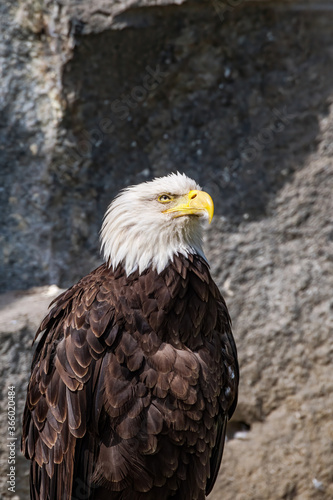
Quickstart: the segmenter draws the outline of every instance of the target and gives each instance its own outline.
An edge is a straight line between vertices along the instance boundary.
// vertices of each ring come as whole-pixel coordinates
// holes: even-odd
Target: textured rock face
[[[260,221],[243,224],[238,234],[226,235],[220,267],[215,269],[230,306],[239,348],[241,375],[240,402],[234,418],[252,426],[244,441],[234,440],[227,445],[219,483],[214,493],[218,499],[218,492],[227,491],[222,498],[281,499],[300,499],[333,498],[333,481],[331,464],[333,456],[333,377],[331,368],[333,353],[333,304],[330,290],[332,286],[332,233],[331,216],[333,206],[331,192],[333,187],[332,162],[321,154],[332,140],[332,128],[326,118],[322,123],[323,131],[322,142],[317,153],[310,155],[309,162],[280,192],[273,202],[271,215]]]
[[[191,174],[214,193],[218,215],[225,216],[237,232],[240,221],[265,218],[276,194],[304,164],[311,151],[316,150],[320,134],[320,120],[328,112],[333,78],[332,71],[331,13],[292,10],[291,6],[277,3],[266,7],[238,2],[193,3],[161,5],[125,3],[89,2],[44,3],[30,0],[22,3],[5,2],[2,6],[3,51],[1,153],[3,184],[1,207],[4,221],[1,289],[15,289],[55,282],[65,287],[98,263],[98,233],[105,207],[122,186],[178,169]]]
[[[117,2],[46,3],[29,1],[20,3],[4,2],[0,9],[2,66],[0,149],[2,183],[0,204],[3,218],[1,279],[3,289],[20,289],[54,283],[64,288],[98,264],[98,233],[105,207],[121,187],[178,169],[191,175],[213,195],[217,212],[206,238],[206,248],[213,272],[229,305],[239,352],[241,371],[240,403],[234,419],[250,426],[250,433],[227,443],[221,473],[211,498],[264,500],[333,498],[333,381],[332,300],[333,84],[333,15],[330,4],[319,3],[175,2]],[[45,312],[47,298],[29,315],[11,294],[3,305],[1,342],[5,385],[13,380],[17,387],[20,415],[31,356],[30,345],[34,328]],[[23,323],[9,325],[8,314],[16,320],[23,314]],[[20,479],[27,472],[19,460]],[[26,493],[18,492],[19,498],[26,498]]]

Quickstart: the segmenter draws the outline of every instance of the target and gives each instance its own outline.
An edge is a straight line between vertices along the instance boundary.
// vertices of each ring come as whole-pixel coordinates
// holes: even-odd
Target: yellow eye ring
[[[165,194],[163,194],[158,197],[158,201],[162,203],[167,203],[169,202],[174,198],[169,195],[164,193]]]

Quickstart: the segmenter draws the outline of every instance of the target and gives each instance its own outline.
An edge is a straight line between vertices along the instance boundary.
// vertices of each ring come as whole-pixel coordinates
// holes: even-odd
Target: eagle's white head
[[[137,269],[141,273],[151,265],[159,274],[173,258],[176,253],[185,255],[197,253],[203,257],[202,244],[202,224],[206,219],[210,222],[213,216],[214,206],[211,197],[200,189],[196,182],[183,174],[177,173],[126,188],[111,203],[106,213],[101,232],[102,249],[106,261],[115,269],[118,264],[122,263],[128,276]]]

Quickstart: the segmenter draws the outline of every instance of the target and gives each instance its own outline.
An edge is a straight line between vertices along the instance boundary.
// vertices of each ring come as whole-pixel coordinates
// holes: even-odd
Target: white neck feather
[[[105,260],[115,269],[121,262],[128,276],[137,270],[141,273],[150,266],[160,273],[177,254],[187,255],[192,254],[197,254],[205,258],[202,248],[202,219],[197,217],[181,217],[174,219],[161,212],[161,206],[150,197],[150,190],[155,193],[158,179],[151,182],[129,188],[121,193],[111,204],[105,216],[101,232],[101,242]],[[174,189],[178,188],[185,193],[198,187],[193,181],[179,174],[173,174],[168,181],[175,183]]]
[[[173,259],[174,255],[180,255],[197,254],[205,258],[202,248],[202,244],[201,231],[192,231],[180,224],[174,221],[170,224],[162,228],[158,227],[153,229],[150,225],[136,221],[131,227],[127,224],[119,224],[111,211],[107,214],[102,231],[102,246],[105,260],[115,269],[119,263],[123,264],[127,276],[137,270],[141,273],[150,266],[155,269],[158,273],[162,272],[165,268]]]

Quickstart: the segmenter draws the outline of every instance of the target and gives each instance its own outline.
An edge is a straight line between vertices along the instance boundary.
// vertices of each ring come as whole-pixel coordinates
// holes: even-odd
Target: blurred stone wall
[[[333,78],[332,65],[332,12],[314,9],[316,2],[306,6],[298,4],[215,0],[211,2],[107,2],[102,0],[91,2],[26,0],[21,2],[3,2],[0,8],[2,66],[0,150],[2,182],[0,206],[3,224],[1,236],[1,290],[26,288],[51,283],[66,287],[99,262],[98,233],[104,212],[112,197],[124,186],[177,170],[190,174],[214,194],[218,216],[225,217],[233,231],[238,231],[241,224],[266,217],[279,190],[293,179],[295,171],[303,168],[310,154],[319,148],[321,120],[329,113]]]
[[[239,352],[241,371],[240,401],[234,422],[251,429],[228,442],[219,479],[211,498],[215,500],[333,499],[333,322],[332,278],[333,224],[333,2],[175,1],[93,1],[17,1],[0,4],[1,86],[0,90],[1,234],[1,286],[4,291],[54,284],[65,288],[100,263],[98,234],[105,208],[121,187],[178,170],[193,176],[215,198],[216,214],[204,244],[214,275],[229,305]],[[36,291],[38,308],[20,312],[20,295],[6,294],[2,300],[1,352],[6,384],[12,380],[17,384],[20,416],[31,355],[29,338],[45,311],[46,302]],[[1,463],[6,470],[5,451]],[[22,479],[27,469],[20,466]]]

